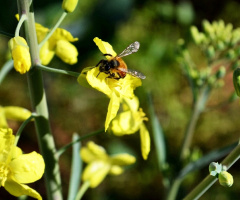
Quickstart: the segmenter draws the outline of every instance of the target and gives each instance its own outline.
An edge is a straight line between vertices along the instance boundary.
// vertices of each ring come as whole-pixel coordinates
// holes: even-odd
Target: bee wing
[[[130,69],[120,68],[117,69],[119,70],[126,73],[138,78],[143,79],[147,78],[146,77],[145,75],[140,72]]]
[[[123,52],[118,55],[118,57],[123,57],[131,54],[137,52],[140,46],[140,43],[136,41],[135,42],[129,45]]]

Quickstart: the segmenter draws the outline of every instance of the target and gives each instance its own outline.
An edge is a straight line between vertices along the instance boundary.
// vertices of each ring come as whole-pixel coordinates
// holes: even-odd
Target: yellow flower
[[[47,65],[52,59],[55,54],[64,62],[71,65],[77,63],[77,60],[78,52],[75,46],[70,43],[78,40],[78,38],[74,38],[71,34],[71,33],[63,29],[59,28],[57,28],[55,32],[53,34],[49,39],[49,40],[44,43],[40,50],[40,58],[43,65]],[[44,27],[40,24],[36,23],[37,38],[39,43],[43,40],[49,31],[49,29]]]
[[[31,65],[31,59],[28,45],[24,38],[18,36],[11,39],[8,44],[11,51],[12,57],[14,62],[14,66],[15,70],[22,74],[26,73],[30,69]]]
[[[107,130],[112,119],[116,117],[118,111],[120,106],[120,102],[123,97],[127,98],[131,98],[130,99],[134,97],[134,92],[135,88],[141,86],[142,82],[141,83],[141,79],[134,77],[128,74],[125,77],[118,80],[112,78],[108,78],[107,79],[108,75],[104,73],[100,73],[99,68],[100,67],[87,67],[87,73],[85,69],[84,69],[78,78],[78,82],[85,85],[85,84],[83,80],[85,77],[90,86],[96,89],[105,94],[110,98],[110,102],[108,107],[108,111],[105,123],[105,131]],[[102,53],[105,54],[112,54],[110,55],[115,56],[117,55],[110,44],[101,40],[100,39],[96,37],[94,41],[99,48]],[[110,56],[106,56],[107,59],[110,59]],[[88,69],[91,68],[91,70]]]
[[[78,1],[79,0],[63,0],[62,6],[63,10],[65,10],[67,12],[73,12],[75,9],[77,5]]]
[[[11,120],[24,121],[30,117],[31,116],[31,112],[28,110],[24,108],[15,106],[9,106],[1,107],[0,105],[0,128],[8,128],[7,119]]]
[[[116,175],[123,173],[123,167],[121,166],[133,164],[136,160],[135,157],[125,153],[111,156],[108,156],[104,148],[95,144],[95,143],[91,141],[92,142],[88,142],[87,147],[83,147],[80,152],[81,157],[84,162],[89,163],[83,172],[83,174],[82,178],[84,182],[89,180],[91,188],[97,187],[103,180],[107,175],[107,174]]]
[[[150,151],[150,139],[149,132],[146,127],[144,123],[144,121],[145,121],[149,120],[144,116],[146,115],[139,106],[139,101],[136,95],[133,99],[123,98],[124,103],[123,104],[123,112],[122,112],[116,116],[117,117],[112,120],[111,126],[111,130],[115,136],[122,136],[128,134],[133,134],[137,132],[138,131],[140,131],[141,149],[142,155],[145,160],[148,158],[148,155]]]
[[[18,197],[24,195],[30,196],[39,200],[42,200],[42,198],[38,192],[24,184],[35,182],[40,179],[44,172],[45,164],[43,159],[41,155],[35,152],[35,151],[27,154],[23,154],[20,148],[14,146],[14,142],[15,138],[12,134],[12,130],[8,129],[0,128],[0,186],[2,186],[12,195]]]

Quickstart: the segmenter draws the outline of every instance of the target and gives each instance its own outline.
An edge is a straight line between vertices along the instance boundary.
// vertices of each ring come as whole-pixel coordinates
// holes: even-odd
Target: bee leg
[[[102,63],[103,63],[104,60],[101,60],[97,63],[96,68],[98,66]]]
[[[112,58],[112,55],[110,54],[103,54],[103,56],[111,56]]]

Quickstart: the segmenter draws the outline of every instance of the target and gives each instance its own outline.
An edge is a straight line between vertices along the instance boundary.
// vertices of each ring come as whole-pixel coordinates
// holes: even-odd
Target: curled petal
[[[12,175],[17,182],[22,183],[29,183],[34,182],[40,179],[44,173],[45,165],[44,161],[41,155],[35,152],[34,152],[27,154],[23,154],[18,157],[10,162],[9,165]]]
[[[91,163],[90,163],[85,169],[82,177],[83,181],[89,181],[92,188],[97,187],[103,180],[107,175],[111,167],[109,163],[101,161],[96,161]]]
[[[140,132],[141,146],[142,156],[145,161],[148,157],[148,155],[150,151],[150,136],[148,131],[145,125],[142,123],[140,127]]]
[[[113,56],[113,57],[117,56],[117,54],[113,49],[111,45],[107,42],[103,41],[97,37],[95,37],[93,41],[95,42],[99,49],[103,54],[108,54],[113,55],[110,57],[111,56],[106,56],[107,59],[112,57]]]
[[[120,166],[126,165],[130,165],[136,162],[136,158],[133,156],[126,153],[122,154],[120,154],[113,156],[111,156],[111,163],[114,165],[122,165]]]
[[[111,97],[110,102],[108,106],[108,111],[105,123],[105,132],[108,128],[110,123],[116,116],[120,106],[120,99],[114,92]]]
[[[78,40],[78,38],[74,38],[70,32],[66,30],[61,28],[57,28],[49,40],[51,44],[52,41],[53,43],[60,40],[65,40],[70,42],[74,42]]]
[[[28,110],[24,108],[15,106],[8,106],[4,107],[4,109],[5,115],[7,119],[22,121],[24,121],[30,117],[31,116],[31,112]]]
[[[11,179],[8,179],[5,183],[5,184],[4,188],[12,195],[18,197],[24,195],[25,195],[35,198],[39,200],[42,200],[42,198],[38,192],[31,188],[26,185],[22,184],[19,183]]]

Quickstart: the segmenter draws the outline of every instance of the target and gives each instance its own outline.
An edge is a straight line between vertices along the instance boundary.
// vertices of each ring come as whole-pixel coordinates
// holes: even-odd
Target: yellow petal
[[[134,118],[131,111],[126,111],[117,115],[117,117],[113,119],[111,126],[111,129],[114,135],[119,136],[125,135],[128,134],[132,134],[138,131],[142,122],[141,120],[139,123],[135,123],[137,122]]]
[[[4,109],[5,115],[7,119],[22,121],[24,121],[30,117],[31,116],[31,112],[28,110],[24,108],[15,106],[8,106],[4,107]]]
[[[79,84],[85,87],[91,87],[88,82],[86,78],[87,74],[88,71],[94,68],[94,66],[90,66],[92,67],[87,67],[82,70],[80,75],[78,76],[77,80]]]
[[[100,159],[108,159],[108,156],[104,148],[103,147],[98,145],[91,141],[89,142],[88,142],[87,146],[88,148],[92,153],[94,155]]]
[[[18,183],[15,181],[11,179],[8,179],[5,183],[5,184],[4,188],[12,195],[18,197],[24,195],[25,195],[35,198],[39,200],[42,200],[42,198],[40,194],[38,192],[31,188],[26,185]]]
[[[98,186],[103,180],[107,175],[109,171],[111,166],[108,163],[100,161],[96,161],[91,163],[90,163],[85,169],[82,177],[83,181],[89,181],[90,183],[90,187],[92,187],[93,188]]]
[[[69,12],[73,12],[75,9],[77,5],[78,1],[79,0],[63,0],[62,7],[64,11]]]
[[[56,54],[62,61],[71,65],[76,64],[78,60],[77,61],[78,52],[75,46],[73,45],[69,42],[65,40],[59,40],[58,42],[57,40],[55,52]]]
[[[114,93],[113,92],[108,106],[108,110],[106,119],[105,124],[105,132],[108,129],[109,125],[111,122],[116,116],[120,106],[120,98]]]
[[[87,147],[82,147],[80,151],[80,153],[81,157],[84,162],[89,163],[95,160],[99,160],[100,159],[104,160],[108,159],[108,155],[106,153],[105,149],[102,147],[98,145],[97,145],[91,141],[89,142],[88,143]]]
[[[140,127],[140,132],[141,146],[142,156],[145,161],[148,157],[148,155],[150,151],[150,136],[148,131],[145,125],[142,123]]]
[[[39,53],[41,61],[42,64],[44,65],[48,65],[53,58],[53,57],[55,54],[55,52],[54,51],[50,49],[49,44],[49,43],[47,40],[41,48]]]
[[[23,154],[18,157],[10,162],[9,165],[9,167],[15,180],[20,183],[31,183],[36,181],[40,179],[42,176],[44,172],[45,166],[44,160],[43,160],[42,156],[34,151],[28,154]]]
[[[114,57],[117,56],[116,52],[114,51],[111,45],[107,42],[103,41],[97,37],[95,37],[93,41],[95,42],[99,49],[103,54],[110,54]],[[109,58],[111,57],[107,56],[105,57]]]
[[[89,84],[94,88],[105,94],[110,97],[111,97],[112,91],[109,87],[107,83],[108,79],[106,78],[107,76],[106,74],[102,73],[99,74],[99,69],[98,67],[94,67],[94,68],[88,71],[87,74],[86,78]]]
[[[20,156],[21,154],[22,156],[22,151],[19,147],[15,146],[14,146],[12,150],[11,160],[12,160]]]
[[[234,179],[233,181],[233,176],[229,173],[227,171],[223,171],[219,173],[219,177],[217,178],[219,178],[219,182],[222,186],[227,187],[231,187],[233,185]]]
[[[121,167],[117,165],[113,165],[112,167],[111,165],[111,168],[109,172],[109,174],[117,176],[115,175],[119,175],[123,173],[124,171],[125,170]]]
[[[138,111],[139,107],[139,100],[137,96],[132,97],[134,98],[123,98],[123,110],[132,110],[130,111],[134,112]]]
[[[0,128],[8,128],[8,126],[5,114],[4,109],[4,108],[0,106]]]
[[[37,35],[38,43],[40,43],[46,36],[49,31],[49,29],[45,27],[38,23],[35,23],[35,26]]]
[[[61,40],[65,40],[70,42],[74,42],[78,40],[78,38],[74,38],[70,32],[66,30],[61,28],[57,28],[51,37],[50,36],[49,42],[51,43],[55,41],[55,42]]]
[[[110,160],[111,162],[111,164],[116,165],[122,165],[120,166],[126,165],[130,165],[136,162],[136,158],[133,156],[129,154],[125,153],[121,154],[119,154],[117,155],[111,156]]]
[[[11,154],[13,147],[15,138],[13,134],[12,136],[12,129],[8,128],[9,129],[1,128],[0,129],[0,163],[3,163],[8,164],[11,158]]]

